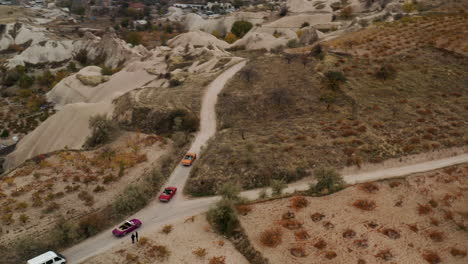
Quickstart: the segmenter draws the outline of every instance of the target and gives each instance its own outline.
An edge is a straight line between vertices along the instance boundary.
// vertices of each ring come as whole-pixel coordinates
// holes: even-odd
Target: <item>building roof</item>
[[[146,7],[146,5],[142,3],[129,3],[129,7],[132,8],[138,9],[142,9]]]

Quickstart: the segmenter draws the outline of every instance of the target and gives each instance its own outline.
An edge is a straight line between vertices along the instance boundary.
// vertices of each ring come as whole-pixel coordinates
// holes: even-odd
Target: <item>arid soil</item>
[[[89,264],[111,264],[144,263],[167,263],[190,264],[203,264],[207,263],[214,258],[224,259],[226,264],[245,264],[249,263],[233,246],[228,240],[216,234],[210,227],[204,215],[199,215],[176,221],[169,225],[161,226],[157,229],[148,233],[139,233],[139,243],[132,245],[130,237],[122,238],[120,243],[106,252],[85,261]],[[167,235],[162,231],[171,229]]]
[[[2,222],[0,243],[6,245],[18,238],[38,232],[48,232],[61,217],[67,219],[78,219],[83,216],[98,211],[112,202],[128,184],[139,182],[148,170],[154,167],[160,158],[172,148],[170,143],[160,137],[134,133],[124,133],[120,138],[110,145],[92,151],[70,151],[66,150],[38,156],[3,177],[0,184],[1,222]]]
[[[463,147],[467,141],[467,91],[464,87],[467,80],[465,73],[467,68],[466,59],[461,55],[434,48],[419,48],[406,53],[379,59],[371,59],[330,54],[324,56],[323,60],[307,57],[283,55],[252,56],[246,68],[251,70],[242,72],[235,76],[220,96],[217,108],[219,119],[219,130],[215,138],[205,151],[192,173],[188,192],[195,195],[213,194],[222,183],[230,180],[239,182],[244,188],[253,188],[268,185],[271,179],[281,179],[291,182],[308,175],[308,171],[318,166],[331,166],[337,169],[353,165],[360,166],[367,163],[379,163],[385,160],[454,147]],[[338,90],[329,89],[325,74],[346,77]],[[379,69],[390,64],[395,70],[395,75],[384,80],[376,76]]]
[[[255,247],[274,263],[432,263],[466,263],[467,259],[466,254],[468,242],[465,229],[468,223],[467,215],[468,193],[468,163],[427,173],[411,175],[404,179],[387,180],[378,182],[355,185],[331,195],[313,198],[299,196],[250,205],[251,211],[245,216],[241,216],[241,223]]]

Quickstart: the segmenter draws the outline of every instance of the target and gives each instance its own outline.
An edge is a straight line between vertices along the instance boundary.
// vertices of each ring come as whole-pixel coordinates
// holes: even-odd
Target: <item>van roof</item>
[[[27,261],[27,264],[30,264],[43,263],[58,256],[55,252],[51,251],[49,251],[42,254]]]

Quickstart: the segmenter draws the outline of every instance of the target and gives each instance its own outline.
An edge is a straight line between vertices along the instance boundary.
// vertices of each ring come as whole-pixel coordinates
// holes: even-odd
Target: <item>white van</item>
[[[31,259],[27,261],[27,264],[65,264],[66,262],[66,258],[62,255],[52,251],[49,251],[45,253]]]

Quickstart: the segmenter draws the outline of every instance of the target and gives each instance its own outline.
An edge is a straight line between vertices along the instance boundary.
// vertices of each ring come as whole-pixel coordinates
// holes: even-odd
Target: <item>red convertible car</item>
[[[136,219],[133,219],[125,222],[117,228],[115,228],[112,232],[115,236],[120,237],[124,236],[129,233],[140,227],[142,223],[140,220]]]
[[[172,199],[175,194],[177,190],[177,188],[175,187],[167,187],[159,197],[159,200],[163,202],[168,202]]]

